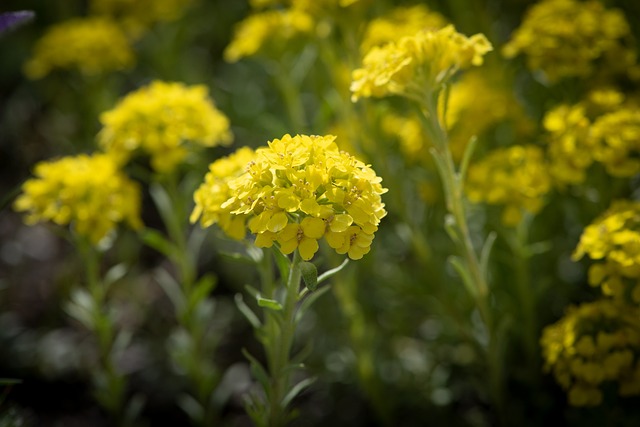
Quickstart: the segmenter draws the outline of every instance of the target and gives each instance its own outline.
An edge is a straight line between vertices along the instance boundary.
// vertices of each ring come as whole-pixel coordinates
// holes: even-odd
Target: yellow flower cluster
[[[425,133],[421,123],[417,116],[404,116],[391,112],[384,115],[381,121],[381,127],[383,132],[390,137],[395,138],[399,141],[401,150],[409,161],[417,161],[422,160],[428,156],[427,148],[431,145]]]
[[[545,361],[545,369],[552,372],[558,382],[568,392],[569,404],[576,406],[595,406],[602,402],[603,394],[599,386],[612,382],[618,383],[618,391],[621,396],[640,395],[640,330],[637,325],[640,314],[638,308],[617,304],[610,300],[600,300],[567,309],[566,315],[556,323],[545,328],[542,335],[541,344]]]
[[[310,260],[319,248],[318,242],[322,237],[338,254],[346,254],[353,259],[359,259],[368,252],[380,220],[386,213],[380,195],[387,191],[381,185],[381,180],[370,167],[337,148],[334,136],[285,135],[256,150],[253,160],[246,165],[243,173],[236,177],[235,165],[229,168],[231,180],[217,177],[218,172],[210,171],[195,196],[196,206],[191,220],[196,221],[201,215],[203,227],[218,222],[228,214],[234,215],[256,236],[255,243],[257,247],[271,247],[276,241],[283,254],[290,254],[297,249],[304,260]],[[216,192],[208,186],[222,179],[230,197],[224,201],[216,198]],[[234,233],[238,238],[242,233]]]
[[[613,9],[606,9],[600,1],[556,0],[543,0],[532,7],[527,13],[522,24],[514,33],[510,42],[504,46],[503,54],[508,57],[514,57],[521,53],[525,54],[529,69],[542,71],[551,82],[564,77],[592,75],[600,65],[604,67],[617,67],[621,71],[635,62],[635,56],[632,50],[625,47],[625,42],[631,34],[629,25],[620,11]]]
[[[35,177],[26,181],[22,188],[23,193],[15,200],[14,209],[26,213],[25,221],[29,224],[46,221],[50,221],[59,225],[71,225],[75,232],[88,238],[93,244],[97,244],[104,238],[121,222],[126,222],[134,229],[142,226],[140,218],[140,191],[138,185],[129,179],[118,169],[118,164],[109,156],[101,153],[93,156],[83,155],[62,158],[58,160],[38,163],[35,168]]]
[[[311,15],[300,9],[276,9],[255,13],[242,21],[235,27],[233,39],[224,52],[224,59],[228,62],[235,62],[243,58],[255,55],[261,51],[266,51],[270,54],[278,54],[285,50],[293,39],[302,35],[309,35],[315,30],[314,21]]]
[[[623,200],[616,202],[603,214],[586,227],[572,258],[577,261],[586,255],[596,262],[589,269],[589,283],[593,286],[600,287],[604,295],[617,299],[640,304],[640,202],[635,202]]]
[[[505,205],[502,215],[502,222],[508,226],[516,226],[520,221],[524,211],[535,214],[543,207],[545,195],[551,190],[551,180],[547,170],[543,152],[538,146],[516,146],[495,150],[477,163],[473,164],[469,167],[465,189],[469,200],[476,203],[484,202],[488,204]]]
[[[109,20],[101,18],[88,18],[71,20],[52,26],[36,44],[32,57],[27,61],[24,67],[25,74],[32,79],[38,79],[44,77],[52,71],[58,69],[76,69],[86,75],[93,75],[126,69],[134,64],[134,54],[127,38],[121,29],[116,24]]]
[[[353,102],[362,97],[382,97],[390,95],[400,95],[422,100],[429,92],[437,89],[459,70],[481,65],[485,54],[492,50],[492,46],[483,34],[477,34],[469,38],[457,32],[453,26],[449,25],[437,31],[421,31],[414,35],[401,38],[398,42],[391,42],[381,47],[373,47],[363,59],[363,67],[353,71],[351,89]]]
[[[129,34],[133,36],[138,36],[156,22],[166,22],[176,20],[180,17],[194,0],[91,0],[89,8],[91,14],[111,18],[118,22],[125,30]]]
[[[623,104],[624,98],[622,94],[614,90],[597,90],[590,93],[585,101],[572,105],[563,104],[549,111],[545,116],[543,122],[547,135],[548,151],[552,176],[558,185],[584,183],[587,169],[595,162],[603,164],[607,172],[612,176],[631,177],[640,171],[640,162],[637,158],[640,148],[640,109],[630,104]]]
[[[103,113],[100,118],[103,127],[98,136],[99,143],[104,150],[111,154],[121,162],[126,162],[138,149],[150,155],[153,168],[160,173],[168,173],[175,169],[177,165],[184,161],[190,150],[198,146],[209,147],[230,142],[232,138],[227,117],[217,109],[208,95],[208,88],[203,85],[187,86],[181,83],[154,81],[149,85],[127,95],[111,110]]]

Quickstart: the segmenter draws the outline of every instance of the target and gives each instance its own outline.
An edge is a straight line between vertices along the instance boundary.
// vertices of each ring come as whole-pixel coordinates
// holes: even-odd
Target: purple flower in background
[[[10,30],[15,28],[20,25],[32,19],[35,15],[33,11],[16,11],[12,12],[0,13],[0,35]]]

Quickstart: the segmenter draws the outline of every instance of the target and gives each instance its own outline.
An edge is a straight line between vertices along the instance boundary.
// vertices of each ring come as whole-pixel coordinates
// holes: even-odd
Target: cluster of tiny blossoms
[[[437,89],[459,70],[481,65],[485,54],[492,50],[492,46],[483,34],[477,34],[469,38],[457,32],[453,26],[449,25],[437,31],[421,31],[414,35],[405,37],[396,42],[391,42],[381,47],[373,47],[363,59],[363,67],[353,71],[351,89],[353,102],[362,97],[382,97],[392,95],[400,95],[419,100],[423,100],[428,92]]]
[[[590,303],[586,303],[576,307],[570,307],[564,317],[556,323],[545,328],[542,335],[541,342],[546,371],[552,371],[558,383],[568,392],[569,404],[576,406],[595,406],[602,402],[603,394],[599,386],[612,382],[618,384],[618,391],[621,396],[640,395],[640,330],[636,324],[640,314],[637,308],[618,304],[610,300],[603,299]]]
[[[118,165],[109,155],[97,154],[92,156],[80,155],[73,157],[66,157],[53,161],[41,162],[35,166],[35,177],[26,181],[22,188],[23,193],[16,199],[14,206],[16,210],[26,213],[25,221],[29,224],[47,221],[60,225],[71,225],[76,233],[88,238],[93,244],[97,244],[104,238],[121,222],[125,222],[134,229],[142,226],[140,218],[140,191],[138,185],[129,179],[118,169]]]
[[[514,33],[512,39],[504,48],[503,53],[508,57],[514,57],[521,53],[526,54],[527,64],[530,69],[542,71],[551,82],[564,77],[592,75],[599,67],[598,60],[605,67],[617,67],[622,71],[635,62],[635,56],[632,50],[625,47],[625,41],[631,34],[629,25],[619,10],[608,10],[598,1],[558,0],[545,0],[533,6],[528,12],[522,24]]]
[[[364,54],[375,46],[381,46],[389,42],[398,40],[406,36],[410,36],[415,34],[422,30],[429,29],[435,30],[440,29],[448,24],[447,20],[440,14],[429,9],[425,5],[420,4],[408,7],[397,7],[385,16],[371,20],[368,24],[361,45],[361,49]]]
[[[505,205],[502,215],[502,222],[508,226],[514,226],[519,223],[524,212],[537,213],[544,205],[546,194],[551,190],[551,181],[544,158],[544,153],[538,146],[515,146],[493,151],[483,159],[469,167],[465,188],[468,198],[473,202],[483,202],[496,205]]]
[[[43,78],[55,69],[71,70],[77,70],[86,75],[94,75],[126,69],[133,65],[135,57],[133,51],[125,34],[113,21],[102,18],[87,18],[70,20],[53,26],[36,43],[32,57],[28,60],[24,67],[25,73],[29,78],[36,79]]]
[[[91,14],[95,15],[108,17],[117,21],[125,30],[129,34],[133,36],[138,36],[153,24],[157,22],[172,21],[181,17],[193,0],[165,0],[161,1],[153,0],[91,0],[89,8]]]
[[[209,147],[230,142],[232,137],[228,118],[216,108],[209,96],[207,87],[203,85],[187,86],[181,83],[156,81],[131,93],[123,99],[111,110],[103,113],[100,118],[103,127],[98,136],[99,143],[104,150],[111,154],[122,163],[128,161],[135,151],[140,150],[151,156],[151,166],[160,173],[169,173],[184,160],[193,147],[187,147],[188,142],[194,147],[201,146]]]
[[[552,174],[557,184],[561,186],[568,184],[581,184],[586,178],[586,171],[594,162],[601,163],[611,176],[630,177],[640,172],[640,162],[637,158],[640,151],[640,109],[630,104],[623,104],[623,95],[613,90],[593,91],[585,101],[572,105],[563,104],[549,111],[544,118],[544,125],[547,135],[548,150]]]
[[[589,269],[589,282],[592,286],[600,287],[604,295],[612,297],[617,300],[640,304],[640,202],[622,200],[616,202],[602,215],[585,228],[578,245],[573,255],[573,259],[577,261],[586,255],[595,262]]]
[[[371,168],[338,148],[334,136],[285,135],[281,138],[268,142],[268,146],[257,149],[252,160],[246,165],[243,172],[238,176],[236,159],[228,158],[230,167],[226,168],[232,179],[221,177],[224,167],[218,170],[215,162],[204,183],[195,194],[196,207],[191,219],[195,222],[200,216],[203,226],[224,221],[242,221],[229,228],[237,239],[245,234],[238,232],[239,224],[246,224],[250,232],[256,236],[255,243],[257,247],[271,247],[276,241],[282,253],[289,254],[297,249],[304,260],[310,260],[319,248],[318,241],[324,237],[328,244],[340,254],[346,254],[353,259],[359,259],[368,252],[380,220],[386,213],[380,196],[387,191],[381,185],[381,180]],[[211,185],[222,185],[228,197],[224,202]]]

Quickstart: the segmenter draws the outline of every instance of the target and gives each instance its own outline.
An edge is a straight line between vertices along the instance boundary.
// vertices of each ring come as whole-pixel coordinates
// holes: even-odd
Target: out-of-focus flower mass
[[[638,308],[614,303],[610,300],[603,299],[568,309],[564,317],[556,323],[545,328],[542,335],[541,343],[545,364],[545,369],[552,372],[558,382],[568,392],[569,404],[576,406],[598,406],[603,400],[602,386],[609,383],[617,383],[620,396],[640,395],[640,331],[637,325],[637,320],[640,315]]]
[[[182,16],[194,0],[91,0],[89,10],[91,14],[111,18],[124,28],[127,33],[132,36],[137,36],[157,22],[166,22],[176,20]]]
[[[520,26],[514,33],[510,42],[503,47],[503,54],[508,57],[514,57],[522,53],[526,56],[527,66],[532,70],[541,70],[552,83],[562,77],[579,76],[584,77],[592,75],[597,71],[607,74],[612,73],[627,72],[628,66],[635,64],[636,56],[633,49],[627,47],[631,34],[629,25],[621,11],[614,9],[606,9],[600,1],[557,0],[544,0],[531,7]]]
[[[132,66],[135,60],[134,54],[129,41],[120,27],[110,20],[102,18],[77,18],[60,23],[50,28],[36,43],[32,57],[25,63],[24,70],[28,78],[39,79],[58,69],[71,70],[77,70],[86,75],[94,75],[123,70]]]
[[[141,88],[127,95],[111,110],[102,114],[99,119],[103,126],[97,138],[102,148],[123,163],[129,160],[132,155],[139,150],[151,156],[151,166],[160,173],[172,172],[190,153],[200,147],[209,147],[229,143],[232,137],[228,118],[216,108],[208,93],[208,88],[203,85],[187,86],[181,83],[154,81],[149,85]]]
[[[465,188],[467,195],[472,202],[496,205],[504,205],[502,216],[502,222],[508,226],[514,226],[519,223],[524,212],[538,213],[544,205],[546,194],[551,190],[551,179],[548,173],[543,150],[536,146],[514,146],[495,150],[476,163],[470,165]]]
[[[233,167],[227,169],[232,180],[219,177],[218,164],[214,163],[203,184],[195,194],[196,207],[191,219],[195,222],[200,216],[203,227],[218,222],[228,213],[237,217],[256,236],[255,243],[257,247],[271,247],[276,241],[282,253],[289,254],[298,249],[302,258],[309,261],[319,249],[318,241],[324,237],[328,244],[340,254],[346,254],[353,259],[359,259],[368,252],[379,222],[386,214],[380,195],[387,191],[381,185],[381,180],[371,168],[338,148],[334,136],[285,135],[256,150],[253,160],[246,164],[243,173],[236,177],[237,169]],[[229,197],[225,200],[218,199],[214,187],[221,179],[227,187]],[[231,229],[235,238],[245,234],[237,232],[236,224]],[[235,165],[235,158],[230,160]]]
[[[621,200],[613,203],[611,207],[588,226],[584,230],[579,243],[573,254],[573,259],[578,260],[585,256],[596,262],[590,266],[588,277],[590,285],[601,288],[604,295],[640,305],[640,202]]]
[[[398,42],[391,42],[381,47],[373,47],[363,59],[363,67],[353,71],[351,89],[353,102],[362,97],[382,97],[392,95],[399,95],[422,100],[428,93],[437,89],[459,70],[481,65],[485,54],[492,50],[492,46],[483,34],[477,34],[469,38],[457,32],[453,26],[449,25],[437,31],[421,31],[414,35],[401,38]]]
[[[118,223],[125,222],[134,229],[141,227],[140,213],[140,193],[139,186],[128,178],[118,169],[118,165],[110,156],[103,154],[90,155],[80,155],[36,164],[34,173],[35,177],[28,180],[23,184],[22,193],[14,202],[14,209],[26,213],[25,220],[28,224],[49,221],[59,225],[71,225],[74,232],[88,238],[93,244],[97,244],[114,230]]]
[[[372,20],[368,23],[361,45],[361,52],[366,53],[375,46],[381,46],[392,41],[397,41],[403,37],[410,36],[424,30],[437,30],[442,28],[448,24],[447,20],[440,14],[431,10],[424,5],[419,4],[412,6],[404,6],[395,8],[386,15]]]

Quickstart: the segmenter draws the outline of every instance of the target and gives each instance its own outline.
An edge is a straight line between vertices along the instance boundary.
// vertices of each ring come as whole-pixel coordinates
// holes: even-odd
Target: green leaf
[[[256,299],[257,300],[257,304],[261,307],[267,308],[276,311],[280,311],[283,309],[282,305],[278,301],[271,299],[265,298],[259,295],[258,295]]]
[[[487,237],[484,243],[481,251],[480,260],[480,268],[482,276],[486,281],[488,278],[488,269],[489,259],[492,249],[497,237],[497,233],[491,232]]]
[[[103,282],[105,286],[109,286],[122,278],[126,275],[127,271],[127,267],[124,263],[120,263],[110,268],[106,273],[104,277]]]
[[[465,264],[460,257],[454,256],[448,257],[448,261],[453,267],[462,279],[465,286],[470,294],[475,297],[477,293],[476,288],[471,278],[470,272]]]
[[[158,211],[164,222],[164,224],[169,224],[172,222],[174,209],[173,204],[170,197],[165,188],[161,185],[157,183],[152,183],[149,187],[149,192],[158,210]]]
[[[159,268],[155,270],[154,276],[158,283],[163,289],[173,304],[176,309],[182,310],[186,303],[185,298],[182,292],[180,285],[173,276],[170,275],[164,268]]]
[[[149,228],[144,228],[139,234],[144,244],[156,250],[169,258],[173,258],[176,250],[174,245],[160,232],[157,230]]]
[[[291,388],[287,395],[283,399],[281,404],[283,408],[286,408],[296,396],[316,381],[316,377],[311,377],[305,379],[301,381]]]
[[[274,253],[277,266],[279,270],[283,283],[287,283],[291,266],[291,263],[288,257],[283,254],[278,248],[274,248],[272,252]]]
[[[328,270],[320,275],[317,280],[318,285],[319,284],[326,280],[330,278],[342,270],[349,262],[349,258],[346,258],[339,266],[332,269]]]
[[[252,310],[249,308],[243,300],[242,295],[238,293],[236,294],[234,299],[237,306],[239,310],[245,317],[254,328],[258,329],[262,327],[262,323]]]
[[[466,179],[466,175],[470,161],[475,150],[477,146],[478,139],[474,134],[470,139],[464,151],[464,152],[459,171],[459,178],[463,187]]]
[[[299,266],[303,280],[307,288],[311,291],[316,291],[318,284],[318,274],[316,266],[312,263],[303,261],[299,263]]]
[[[180,406],[185,413],[189,416],[189,418],[197,423],[201,423],[204,419],[205,409],[195,398],[185,393],[179,396],[177,400],[178,406]]]
[[[330,286],[326,286],[321,288],[315,292],[311,293],[308,297],[303,300],[298,309],[295,316],[296,322],[298,322],[313,303],[320,297],[330,290]]]
[[[215,287],[217,281],[215,276],[211,274],[205,274],[195,283],[193,288],[190,293],[189,298],[189,306],[192,308],[196,307],[203,299],[207,298],[209,294]]]
[[[126,407],[124,418],[124,426],[133,426],[140,415],[146,403],[146,399],[141,393],[137,393],[131,397]]]
[[[242,350],[242,354],[249,360],[252,374],[258,381],[262,385],[265,392],[268,393],[270,380],[268,375],[265,369],[261,363],[252,355],[244,348]]]

